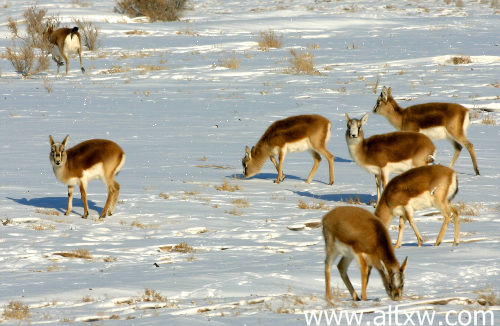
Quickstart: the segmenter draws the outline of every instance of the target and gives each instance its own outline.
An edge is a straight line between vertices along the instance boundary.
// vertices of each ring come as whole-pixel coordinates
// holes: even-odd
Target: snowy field
[[[475,147],[481,176],[474,176],[469,154],[464,148],[455,166],[459,179],[459,191],[453,203],[464,206],[470,215],[462,215],[460,246],[452,248],[453,224],[448,230],[440,247],[433,246],[443,218],[433,209],[416,213],[415,219],[426,243],[417,248],[415,235],[407,224],[402,247],[395,251],[399,260],[409,257],[403,301],[397,303],[401,312],[435,312],[435,325],[445,325],[447,312],[465,310],[461,324],[475,325],[466,317],[479,310],[491,311],[496,323],[500,323],[499,291],[500,285],[500,85],[500,9],[495,1],[425,1],[190,0],[181,22],[149,23],[141,18],[131,19],[114,12],[114,1],[38,0],[39,8],[48,8],[48,15],[58,15],[64,26],[73,26],[72,18],[84,18],[100,28],[102,46],[96,51],[84,51],[83,60],[87,73],[81,74],[76,57],[70,61],[70,75],[56,75],[55,62],[46,73],[24,79],[3,56],[0,60],[0,258],[0,324],[58,325],[95,321],[94,325],[307,325],[306,313],[322,310],[364,312],[364,325],[376,325],[378,312],[396,307],[388,297],[377,273],[372,273],[366,302],[353,302],[336,269],[332,268],[332,282],[336,297],[332,307],[324,300],[324,244],[320,229],[292,230],[288,227],[319,220],[330,208],[354,202],[372,211],[376,192],[374,179],[351,160],[345,141],[345,111],[354,118],[371,111],[383,85],[391,86],[395,97],[403,107],[431,101],[457,102],[470,108],[473,119],[467,135]],[[76,189],[72,215],[65,216],[67,188],[55,178],[49,160],[49,134],[59,141],[70,133],[69,146],[91,138],[107,138],[119,143],[127,154],[127,161],[117,179],[122,188],[115,215],[99,221],[107,191],[100,181],[91,182],[88,189],[90,217],[82,220],[83,206]],[[271,122],[286,116],[319,113],[332,121],[332,137],[327,147],[335,156],[335,185],[328,186],[328,164],[323,160],[311,185],[304,182],[313,162],[309,153],[287,155],[284,169],[287,179],[275,185],[276,170],[269,160],[259,175],[244,181],[241,164],[245,145],[253,146]],[[8,16],[20,21],[24,10],[34,3],[22,0],[2,0],[0,11],[0,53],[12,44],[7,26]],[[318,75],[285,74],[290,68],[291,48],[301,52],[311,49]],[[282,35],[283,48],[261,51],[257,46],[260,32],[271,30]],[[395,131],[384,117],[370,114],[364,135]],[[7,318],[4,310],[14,300],[29,306],[30,317],[20,321]],[[437,141],[437,161],[448,166],[454,149],[446,140]],[[358,264],[352,263],[349,274],[358,293],[361,285]],[[241,62],[237,70],[221,67],[224,58]],[[471,64],[453,64],[452,57],[469,55]],[[88,258],[64,257],[73,252],[87,252]],[[389,231],[393,240],[397,233],[395,220]]]

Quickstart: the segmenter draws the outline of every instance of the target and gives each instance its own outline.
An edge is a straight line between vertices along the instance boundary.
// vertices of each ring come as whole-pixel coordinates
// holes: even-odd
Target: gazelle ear
[[[249,158],[251,158],[251,152],[249,147],[247,145],[245,148],[245,156]]]
[[[388,88],[387,90],[386,86],[383,86],[381,94],[382,98],[384,102],[387,102],[388,98]]]
[[[49,135],[49,141],[51,146],[54,145],[55,142],[54,141],[51,135]]]
[[[389,87],[387,91],[387,93],[388,97],[392,96],[392,87]]]
[[[347,113],[345,113],[345,117],[348,123],[350,120],[351,120]]]
[[[67,135],[62,142],[62,145],[66,147],[67,143],[69,139],[69,135]]]
[[[361,119],[361,125],[362,125],[366,124],[368,117],[369,113],[366,113]]]
[[[407,256],[401,265],[400,269],[400,273],[404,273],[404,272],[406,268],[408,257],[409,256]]]

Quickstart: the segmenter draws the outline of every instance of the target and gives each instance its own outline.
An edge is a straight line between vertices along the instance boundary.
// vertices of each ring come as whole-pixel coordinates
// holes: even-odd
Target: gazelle
[[[351,156],[356,163],[369,172],[375,175],[377,190],[377,201],[380,199],[382,188],[386,186],[391,172],[399,173],[403,172],[411,168],[426,165],[433,162],[436,151],[435,147],[431,140],[426,136],[420,133],[414,132],[394,132],[385,134],[375,135],[365,139],[362,127],[366,122],[368,118],[368,112],[360,119],[351,119],[346,112],[345,116],[347,121],[346,141]]]
[[[387,88],[384,86],[374,108],[373,112],[385,116],[396,129],[403,131],[411,131],[420,132],[427,135],[432,139],[442,139],[446,138],[451,142],[455,149],[453,157],[448,167],[452,168],[456,161],[463,146],[467,148],[471,157],[475,174],[479,175],[475,152],[473,145],[466,137],[466,132],[470,122],[469,110],[461,105],[453,103],[428,103],[410,106],[405,109],[399,106],[392,96],[392,87]]]
[[[413,215],[414,211],[432,207],[439,209],[444,218],[443,224],[434,245],[437,246],[441,243],[451,218],[452,213],[454,220],[454,240],[453,245],[458,245],[459,241],[459,219],[457,211],[452,207],[451,202],[458,190],[458,182],[456,173],[450,168],[440,165],[432,165],[415,168],[407,171],[395,177],[388,183],[376,208],[375,214],[387,228],[389,226],[394,216],[400,215],[398,238],[395,247],[400,247],[402,240],[405,218],[413,229],[417,238],[418,246],[422,246],[422,238],[413,220]]]
[[[58,75],[60,66],[64,65],[63,59],[66,65],[66,75],[68,74],[69,68],[69,56],[75,52],[79,55],[81,71],[85,72],[82,62],[82,58],[81,54],[82,50],[81,41],[81,37],[76,26],[72,28],[59,28],[54,30],[53,26],[49,26],[43,36],[51,43],[52,47],[51,51],[53,60],[57,63],[57,71]]]
[[[245,155],[242,161],[244,178],[247,178],[259,173],[266,160],[269,158],[277,169],[278,175],[275,183],[281,182],[285,177],[282,172],[284,159],[287,154],[293,152],[302,152],[307,150],[313,155],[314,163],[306,182],[310,183],[320,163],[322,154],[326,158],[329,164],[329,183],[331,186],[334,182],[334,156],[327,150],[326,145],[330,137],[331,122],[323,116],[317,115],[298,115],[276,121],[267,129],[258,142],[251,150],[246,146],[245,151]],[[275,155],[278,155],[279,163],[276,160]]]
[[[108,189],[108,194],[106,202],[100,217],[103,218],[108,215],[112,215],[119,195],[120,185],[114,180],[114,176],[120,171],[125,162],[125,154],[121,148],[115,143],[111,141],[102,139],[93,139],[85,141],[71,148],[66,149],[69,136],[68,134],[61,143],[54,142],[53,137],[49,135],[51,148],[50,159],[56,178],[68,186],[68,206],[65,215],[69,215],[72,209],[73,190],[74,186],[78,185],[80,189],[84,210],[83,218],[88,217],[88,206],[86,196],[86,191],[88,182],[94,179],[99,178],[105,183]]]
[[[401,300],[404,282],[404,273],[407,262],[407,256],[401,266],[396,258],[388,231],[378,218],[365,209],[351,206],[342,206],[334,209],[325,215],[322,220],[326,254],[325,265],[325,276],[326,296],[327,300],[331,299],[330,284],[330,272],[331,266],[336,257],[340,255],[342,257],[337,266],[342,279],[354,300],[359,302],[359,297],[353,287],[347,274],[348,267],[354,257],[358,262],[361,272],[362,300],[366,300],[366,289],[372,266],[376,268],[380,274],[387,294],[393,300]]]

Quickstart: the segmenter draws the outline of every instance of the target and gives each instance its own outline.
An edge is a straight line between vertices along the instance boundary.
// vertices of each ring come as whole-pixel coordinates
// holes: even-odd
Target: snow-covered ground
[[[459,191],[454,201],[466,205],[475,214],[461,217],[461,245],[452,248],[453,226],[448,229],[442,246],[432,247],[441,224],[441,216],[418,211],[415,220],[426,242],[419,248],[411,228],[407,226],[402,247],[395,252],[400,260],[408,255],[404,300],[397,304],[408,312],[436,311],[436,322],[444,324],[447,311],[488,309],[500,323],[499,306],[484,306],[484,297],[498,296],[500,281],[500,169],[500,85],[500,8],[492,8],[496,1],[423,1],[191,0],[181,22],[148,23],[141,19],[130,19],[114,12],[114,1],[39,0],[37,4],[71,27],[73,18],[83,18],[100,27],[102,46],[97,52],[84,51],[85,74],[80,73],[77,59],[71,59],[69,76],[57,76],[54,62],[47,73],[23,79],[5,58],[0,59],[0,220],[0,324],[18,323],[2,314],[9,303],[17,300],[29,306],[30,317],[20,323],[41,324],[93,321],[108,325],[305,325],[308,321],[304,313],[324,309],[365,312],[365,321],[377,322],[374,310],[394,308],[395,304],[387,296],[377,273],[372,273],[366,302],[353,302],[336,270],[332,268],[332,283],[338,295],[332,308],[324,301],[324,247],[320,229],[292,230],[288,227],[319,220],[328,210],[358,198],[369,211],[376,194],[374,178],[351,161],[345,142],[345,111],[354,118],[372,110],[382,85],[390,86],[402,106],[433,101],[457,102],[474,110],[468,137],[475,146],[481,176],[474,176],[470,157],[465,149],[454,167],[459,174]],[[122,188],[115,214],[104,220],[97,219],[107,195],[102,182],[94,181],[88,187],[90,218],[80,218],[84,208],[76,190],[72,215],[64,216],[67,188],[54,177],[49,160],[49,134],[59,141],[70,133],[70,147],[88,138],[108,138],[123,146],[128,159],[117,179]],[[275,169],[268,161],[259,175],[247,180],[242,179],[241,161],[245,145],[253,146],[271,122],[293,114],[321,113],[332,121],[332,137],[327,147],[335,156],[335,184],[328,187],[328,164],[323,160],[311,185],[304,182],[313,163],[309,153],[290,154],[285,161],[285,181],[274,185]],[[7,27],[8,16],[19,20],[32,1],[7,0],[0,10],[0,52],[11,44]],[[290,49],[301,51],[311,48],[319,75],[288,75]],[[271,30],[283,35],[283,48],[263,52],[256,47],[260,32]],[[366,136],[395,130],[384,117],[371,114],[365,129]],[[448,165],[454,150],[445,140],[436,142],[438,162]],[[63,257],[57,253],[67,253],[88,249],[91,259]],[[223,58],[242,60],[239,69],[228,69],[219,65]],[[355,288],[360,291],[360,274],[355,262],[349,270]],[[454,65],[452,57],[469,55],[473,63]],[[175,250],[183,242],[194,250],[185,254]],[[300,209],[302,203],[324,209]],[[389,232],[395,238],[395,221]]]

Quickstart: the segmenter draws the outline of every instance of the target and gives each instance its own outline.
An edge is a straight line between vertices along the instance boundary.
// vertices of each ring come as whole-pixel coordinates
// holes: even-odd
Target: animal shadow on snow
[[[67,197],[45,197],[26,199],[28,198],[17,198],[5,197],[19,204],[28,206],[32,206],[38,208],[46,208],[55,209],[60,212],[65,213],[67,206]],[[74,197],[73,200],[73,209],[71,213],[83,215],[83,203],[81,199]],[[103,209],[96,206],[95,202],[87,199],[88,203],[89,210],[100,211]],[[75,207],[81,208],[81,211],[75,212]]]
[[[313,194],[307,191],[294,191],[294,193],[300,196],[308,197],[313,198],[319,200],[329,201],[342,202],[347,202],[356,198],[363,204],[370,205],[374,202],[376,202],[376,196],[368,194],[358,194],[360,193],[352,194],[347,193],[341,194],[327,194],[321,195]]]
[[[277,172],[273,173],[259,173],[254,176],[246,179],[250,180],[254,179],[271,180],[275,180],[277,176]],[[285,180],[289,179],[292,180],[301,180],[305,181],[309,170],[305,172],[306,174],[304,178],[299,177],[292,175],[286,173],[284,168],[283,172],[285,176]],[[335,155],[334,162],[350,163],[354,161],[350,160],[351,159],[346,159],[336,156]],[[236,179],[245,179],[242,173],[236,173],[225,177]],[[323,181],[315,179],[312,181],[326,184],[328,183]],[[320,162],[328,164],[324,159]]]

